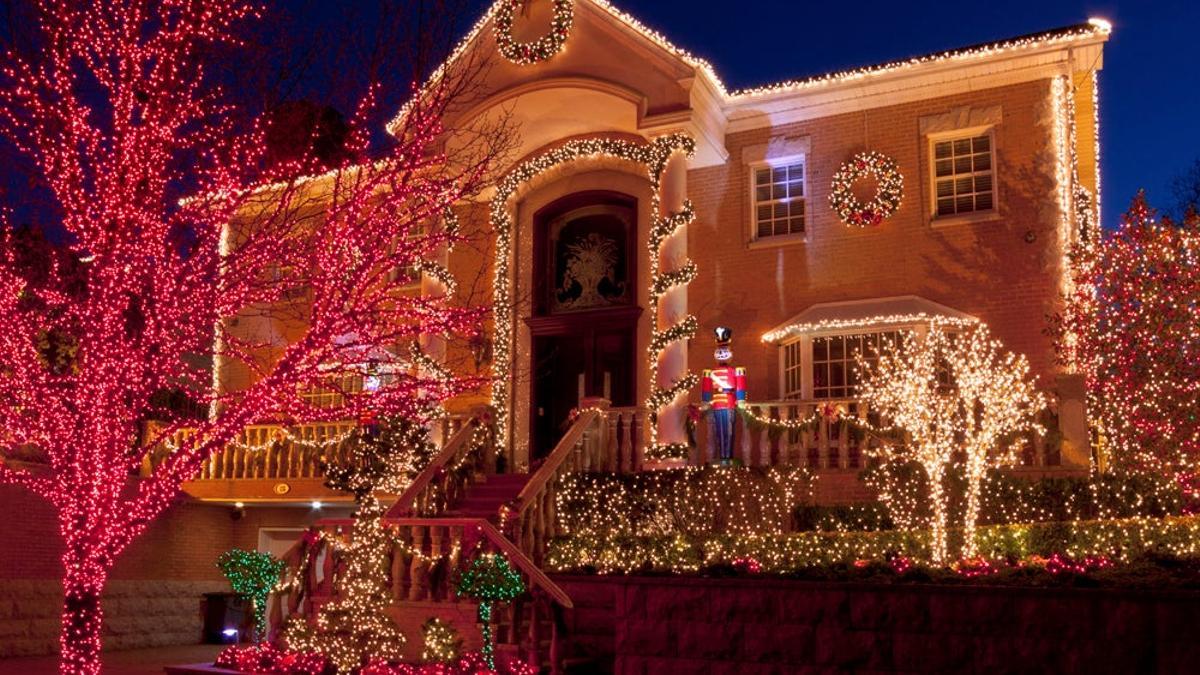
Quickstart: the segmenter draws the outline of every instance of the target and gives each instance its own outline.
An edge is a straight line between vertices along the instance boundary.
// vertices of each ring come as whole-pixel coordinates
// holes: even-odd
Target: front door
[[[606,397],[615,406],[632,406],[636,395],[635,334],[640,308],[635,306],[636,273],[633,246],[636,236],[636,202],[627,196],[605,192],[574,194],[548,206],[536,215],[534,315],[526,320],[531,329],[531,399],[532,458],[536,460],[550,453],[568,427],[570,412],[586,397]]]
[[[600,397],[609,399],[615,407],[634,405],[636,369],[633,357],[635,322],[622,326],[619,320],[614,324],[583,327],[572,334],[535,336],[533,353],[534,371],[533,392],[534,459],[544,457],[552,450],[568,427],[570,411],[578,406],[581,398]]]

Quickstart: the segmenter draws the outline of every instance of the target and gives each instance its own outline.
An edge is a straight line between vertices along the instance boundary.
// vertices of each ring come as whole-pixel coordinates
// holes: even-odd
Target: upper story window
[[[802,156],[756,165],[751,168],[754,238],[761,239],[791,235],[803,235],[805,231],[806,197],[805,180],[805,164]]]
[[[995,207],[994,160],[992,132],[988,131],[961,136],[937,138],[932,141],[936,217],[943,217],[992,211]]]

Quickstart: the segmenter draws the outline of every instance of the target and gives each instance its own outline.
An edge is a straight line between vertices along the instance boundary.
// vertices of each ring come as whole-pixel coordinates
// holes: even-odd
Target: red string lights
[[[444,399],[481,384],[440,369],[422,354],[401,349],[423,335],[461,335],[476,331],[484,311],[455,304],[447,293],[422,295],[409,290],[415,273],[444,278],[433,259],[461,236],[444,222],[451,206],[479,189],[490,158],[488,138],[451,158],[440,151],[441,113],[462,82],[446,77],[413,104],[386,151],[368,157],[367,126],[374,98],[368,93],[351,121],[345,158],[319,177],[295,178],[315,166],[310,159],[268,164],[263,123],[240,129],[236,111],[206,79],[203,59],[214,43],[234,44],[233,29],[260,11],[247,0],[184,2],[45,0],[39,5],[40,49],[28,55],[9,53],[0,68],[0,123],[6,138],[31,159],[55,201],[67,239],[49,260],[34,271],[7,223],[0,238],[0,453],[34,450],[46,461],[41,471],[0,465],[0,481],[27,487],[56,506],[63,549],[62,673],[98,673],[102,614],[100,599],[109,571],[122,551],[166,508],[207,457],[235,438],[244,426],[267,418],[301,423],[376,414],[425,419]],[[315,406],[303,393],[344,373],[386,373],[379,386],[362,392],[346,391],[339,406]],[[132,482],[148,449],[187,426],[196,430],[143,479]],[[210,362],[246,368],[252,383],[234,392],[213,387]],[[288,337],[275,341],[238,334],[231,318],[264,317]],[[159,403],[164,392],[183,392],[190,401],[213,412],[198,420]],[[143,421],[160,420],[158,435],[139,443]]]
[[[1196,321],[1200,292],[1200,216],[1189,214],[1180,223],[1158,218],[1140,193],[1122,219],[1120,228],[1097,241],[1083,242],[1073,253],[1073,291],[1054,326],[1060,357],[1084,376],[1089,397],[1089,411],[1101,430],[1104,468],[1150,472],[1176,480],[1194,505],[1200,498],[1200,418],[1192,412],[1200,401],[1200,321]]]

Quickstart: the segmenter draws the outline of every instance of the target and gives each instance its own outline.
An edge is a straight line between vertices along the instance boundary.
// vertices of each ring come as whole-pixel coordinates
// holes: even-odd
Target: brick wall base
[[[1097,589],[1057,589],[839,584],[760,579],[686,579],[555,576],[576,606],[566,614],[572,657],[611,662],[615,673],[632,674],[854,672],[898,673],[959,672],[1008,673],[1038,672],[1113,673],[1153,672],[1168,673],[1193,672],[1200,661],[1200,644],[1194,638],[1194,615],[1200,605],[1200,593]]]

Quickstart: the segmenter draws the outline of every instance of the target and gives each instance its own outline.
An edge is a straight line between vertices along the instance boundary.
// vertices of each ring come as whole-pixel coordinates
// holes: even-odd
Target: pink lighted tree
[[[184,481],[249,424],[267,419],[297,423],[379,414],[426,420],[442,401],[481,383],[441,368],[410,346],[419,335],[470,336],[483,320],[484,310],[461,301],[435,254],[464,236],[453,225],[451,206],[477,193],[506,135],[500,126],[455,130],[469,140],[448,153],[441,142],[446,111],[469,95],[482,65],[465,58],[422,91],[386,143],[370,143],[377,87],[372,86],[346,124],[342,151],[269,152],[270,124],[244,112],[207,78],[206,60],[236,46],[235,30],[261,10],[248,1],[45,0],[37,6],[37,49],[9,51],[0,70],[0,125],[7,141],[29,160],[52,202],[61,241],[36,256],[21,231],[5,223],[0,235],[0,445],[6,459],[36,457],[34,465],[3,462],[0,481],[26,487],[55,506],[63,546],[62,673],[98,673],[102,620],[101,595],[116,558],[172,503]],[[345,395],[335,406],[315,406],[303,393],[346,371],[384,373],[377,388]],[[151,476],[135,479],[148,450],[190,427],[197,431],[154,464]],[[212,361],[243,367],[251,376],[236,390],[213,386]],[[266,317],[286,328],[270,336],[235,332],[231,318]],[[417,293],[411,287],[423,275],[443,281],[442,291]],[[208,415],[184,415],[169,399],[185,398]],[[160,421],[157,433],[142,444],[144,421]]]

